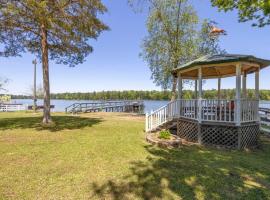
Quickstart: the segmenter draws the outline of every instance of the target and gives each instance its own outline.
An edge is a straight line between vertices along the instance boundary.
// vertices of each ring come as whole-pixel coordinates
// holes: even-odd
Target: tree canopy
[[[0,0],[0,42],[5,46],[1,53],[6,56],[19,55],[24,52],[28,51],[42,58],[42,46],[41,48],[42,27],[46,28],[47,36],[47,44],[49,51],[49,59],[54,60],[58,63],[66,64],[72,66],[82,63],[84,59],[93,49],[89,43],[89,39],[96,39],[102,31],[109,28],[97,18],[97,14],[106,12],[106,7],[98,0],[79,0],[21,0],[17,1],[13,0]]]
[[[148,64],[152,73],[151,77],[156,84],[164,89],[169,89],[172,85],[171,70],[180,64],[188,61],[194,51],[195,46],[194,46],[196,27],[197,22],[198,24],[198,18],[195,12],[191,6],[187,4],[187,2],[176,0],[170,0],[168,1],[155,1],[154,5],[152,6],[148,16],[147,25],[148,35],[144,39],[142,45],[143,50],[141,55]]]
[[[50,110],[50,95],[49,72],[49,59],[54,60],[58,64],[63,64],[73,66],[82,63],[87,55],[93,51],[93,48],[90,44],[90,39],[97,39],[100,33],[108,28],[105,24],[98,19],[98,14],[102,14],[107,11],[106,7],[99,0],[15,0],[0,0],[0,41],[2,45],[2,49],[0,56],[17,56],[24,52],[29,52],[37,55],[42,63],[43,75],[44,99],[44,108],[43,123],[51,123]]]
[[[218,44],[218,37],[212,38],[209,34],[214,22],[209,20],[205,20],[201,23],[193,7],[188,0],[158,0],[154,1],[150,0],[131,0],[129,1],[133,6],[144,5],[148,5],[149,10],[148,14],[147,25],[148,34],[144,39],[142,45],[142,51],[141,55],[146,62],[147,62],[152,73],[151,77],[156,85],[164,89],[172,88],[174,94],[172,99],[174,99],[176,87],[176,78],[172,76],[171,71],[180,65],[207,54],[214,54],[223,52]]]
[[[134,100],[138,99],[147,100],[170,100],[172,95],[171,91],[167,90],[163,91],[154,91],[156,90],[148,91],[141,91],[127,90],[125,91],[107,91],[87,92],[83,93],[79,92],[71,93],[65,92],[67,93],[55,93],[51,94],[51,98],[54,99],[77,100]],[[235,89],[221,89],[221,95],[222,99],[235,99]],[[218,96],[218,92],[215,88],[210,90],[203,90],[203,98],[208,99],[214,99]],[[183,90],[183,99],[194,99],[195,97],[194,89],[189,89],[187,90]],[[270,100],[270,90],[260,90],[260,100]],[[247,89],[247,94],[248,98],[255,98],[255,89]],[[20,99],[27,98],[31,98],[33,95],[11,95],[13,99],[15,98]]]
[[[240,22],[253,21],[252,25],[255,26],[262,27],[270,24],[270,1],[268,0],[225,0],[227,1],[221,0],[211,0],[213,6],[215,6],[222,10],[226,12],[231,10],[236,9],[238,10],[239,20]]]

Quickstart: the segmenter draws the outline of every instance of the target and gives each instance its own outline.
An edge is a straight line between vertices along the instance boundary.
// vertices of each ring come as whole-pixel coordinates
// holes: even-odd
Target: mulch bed
[[[156,145],[160,147],[166,148],[173,147],[179,147],[182,143],[181,139],[177,136],[173,135],[172,134],[170,139],[161,139],[157,136],[159,136],[159,132],[156,133],[147,133],[146,137],[146,141],[154,145]]]

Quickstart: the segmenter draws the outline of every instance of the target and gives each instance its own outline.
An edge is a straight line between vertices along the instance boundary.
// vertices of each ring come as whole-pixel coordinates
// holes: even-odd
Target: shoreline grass
[[[82,114],[78,116],[67,115],[63,113],[53,113],[53,119],[56,125],[52,127],[40,127],[41,114],[25,113],[0,113],[0,199],[270,199],[270,138],[262,137],[262,149],[251,151],[242,151],[220,150],[214,148],[193,146],[183,146],[178,149],[163,149],[152,146],[145,142],[144,123],[144,117],[120,113],[100,113]]]

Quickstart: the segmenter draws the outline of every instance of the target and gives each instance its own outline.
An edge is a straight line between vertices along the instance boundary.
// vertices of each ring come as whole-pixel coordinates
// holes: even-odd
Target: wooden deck
[[[42,105],[37,105],[36,109],[39,110],[43,110],[44,108],[44,106]],[[26,108],[29,110],[33,110],[33,105],[31,105]],[[50,105],[50,109],[54,109],[55,107],[55,105]]]
[[[163,124],[168,122],[174,119],[185,118],[189,120],[195,120],[201,123],[207,122],[229,124],[234,124],[235,126],[239,126],[244,123],[257,122],[260,120],[258,111],[259,101],[255,100],[240,100],[241,109],[237,111],[237,107],[235,105],[235,100],[229,100],[203,99],[199,101],[198,99],[190,99],[188,100],[180,99],[177,100],[173,101],[153,112],[146,114],[146,131],[153,131],[160,128]]]

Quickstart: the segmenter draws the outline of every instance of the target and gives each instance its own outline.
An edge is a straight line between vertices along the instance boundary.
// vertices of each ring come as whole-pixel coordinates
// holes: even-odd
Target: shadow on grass
[[[90,186],[94,190],[94,195],[100,198],[119,199],[137,198],[142,199],[233,199],[270,199],[270,142],[269,138],[264,144],[264,149],[253,152],[244,152],[209,149],[198,147],[183,147],[179,149],[162,149],[150,146],[144,146],[150,155],[146,161],[138,161],[131,163],[130,174],[118,180],[109,180],[102,184],[94,183]]]
[[[103,121],[99,118],[86,118],[71,116],[54,116],[52,117],[54,124],[49,126],[44,126],[41,124],[42,118],[40,117],[24,117],[8,118],[4,118],[0,119],[0,130],[15,129],[19,129],[34,128],[38,130],[48,130],[54,132],[63,130],[68,129],[66,130],[81,129],[85,127],[90,127]]]

